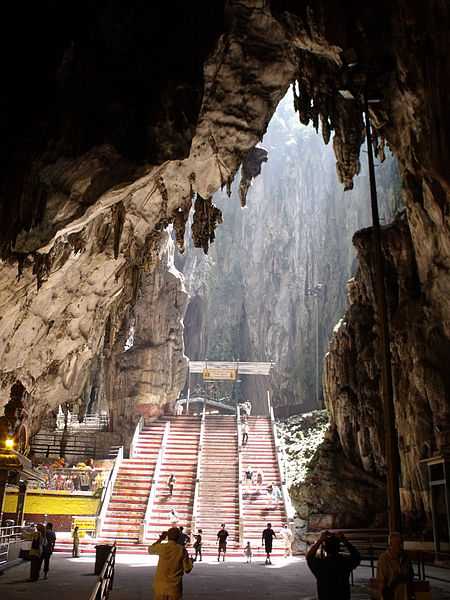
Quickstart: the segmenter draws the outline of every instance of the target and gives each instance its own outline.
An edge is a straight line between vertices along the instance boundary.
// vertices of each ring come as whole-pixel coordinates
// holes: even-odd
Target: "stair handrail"
[[[292,522],[295,515],[295,511],[289,493],[287,485],[286,478],[281,459],[281,447],[278,435],[277,425],[275,420],[273,407],[270,400],[270,394],[267,390],[267,398],[269,410],[269,415],[275,447],[278,467],[281,483],[282,493],[286,514],[288,522]]]
[[[132,440],[130,446],[129,453],[129,457],[132,458],[134,457],[134,452],[138,442],[138,440],[144,426],[144,418],[145,417],[141,416],[136,426]]]
[[[106,486],[104,486],[102,493],[99,510],[96,520],[96,535],[100,536],[104,521],[109,505],[112,493],[123,458],[124,454],[124,448],[121,446],[114,461],[113,467],[110,472]]]
[[[243,473],[242,466],[242,446],[241,425],[240,408],[237,404],[236,411],[237,424],[238,446],[238,494],[239,534],[239,543],[242,548],[244,537],[244,525],[243,502],[243,496],[242,473]]]
[[[150,493],[148,498],[146,510],[142,524],[140,534],[140,543],[144,543],[147,538],[148,529],[151,513],[153,509],[158,481],[159,479],[166,446],[170,430],[170,420],[166,422],[166,423],[160,448],[158,454],[152,479]]]
[[[202,452],[204,440],[205,427],[206,415],[206,405],[204,405],[202,413],[201,422],[199,441],[198,451],[197,456],[197,464],[195,484],[193,507],[191,523],[191,535],[195,535],[197,518],[199,499],[200,486],[201,474],[201,470]]]

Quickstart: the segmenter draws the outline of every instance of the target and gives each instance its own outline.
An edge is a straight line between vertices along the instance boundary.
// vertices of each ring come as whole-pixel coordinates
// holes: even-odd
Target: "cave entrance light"
[[[372,219],[375,277],[375,287],[376,305],[380,327],[379,343],[382,360],[381,376],[382,380],[382,396],[385,439],[385,458],[387,473],[387,479],[388,523],[390,532],[401,532],[401,513],[399,483],[400,465],[398,449],[398,438],[395,420],[394,392],[386,293],[384,260],[383,254],[375,174],[371,124],[369,110],[369,104],[378,104],[380,100],[380,95],[367,88],[373,83],[369,73],[369,69],[355,63],[348,67],[349,83],[348,89],[339,90],[341,95],[347,100],[360,102],[363,113],[367,146]]]

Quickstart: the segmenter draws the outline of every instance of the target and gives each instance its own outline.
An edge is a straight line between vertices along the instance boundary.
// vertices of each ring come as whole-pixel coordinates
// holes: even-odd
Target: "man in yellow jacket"
[[[176,543],[180,535],[180,530],[176,527],[172,527],[167,532],[163,532],[159,538],[158,541],[149,546],[148,551],[150,555],[158,555],[159,559],[157,568],[153,583],[153,587],[154,593],[153,600],[181,600],[183,595],[182,582],[183,575],[190,572],[193,567],[193,562],[189,557],[185,547]],[[161,542],[167,538],[167,543]]]

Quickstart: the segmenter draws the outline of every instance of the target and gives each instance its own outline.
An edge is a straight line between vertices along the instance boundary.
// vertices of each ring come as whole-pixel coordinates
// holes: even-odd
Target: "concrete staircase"
[[[225,523],[226,528],[229,533],[227,555],[242,555],[239,542],[239,489],[237,423],[235,416],[224,416],[206,415],[201,463],[198,513],[195,527],[203,529],[203,555],[217,554],[217,532],[220,528],[221,523]]]
[[[128,459],[124,459],[120,466],[100,535],[102,540],[111,542],[115,540],[122,546],[131,547],[138,543],[142,524],[146,509],[152,483],[152,479],[164,431],[165,423],[160,420],[148,426],[143,428],[134,449],[133,456]]]
[[[201,417],[178,416],[170,418],[170,431],[164,453],[154,501],[151,508],[147,530],[146,542],[150,543],[156,540],[161,532],[176,524],[184,526],[185,530],[190,529],[194,496],[201,423]],[[172,496],[170,496],[167,481],[171,473],[175,474],[176,480]],[[170,509],[173,508],[178,516],[177,522],[170,517]]]
[[[89,538],[81,540],[80,552],[92,553],[96,542],[117,542],[119,552],[136,554],[146,553],[148,544],[156,540],[160,532],[175,524],[169,511],[173,507],[178,517],[178,525],[183,525],[192,536],[194,497],[196,501],[195,529],[203,529],[203,556],[215,556],[217,552],[217,531],[224,522],[229,533],[227,555],[243,557],[243,548],[247,540],[251,542],[254,556],[264,556],[261,547],[261,533],[270,521],[276,534],[286,520],[286,510],[282,499],[273,504],[266,494],[267,485],[272,482],[281,487],[281,480],[270,418],[258,416],[249,418],[249,440],[239,459],[236,416],[206,415],[204,419],[201,453],[199,446],[203,420],[199,417],[182,416],[162,418],[143,428],[134,444],[133,456],[121,462],[99,538],[95,540]],[[264,474],[264,483],[259,489],[255,484],[247,488],[243,472],[249,464],[255,472],[260,468]],[[172,498],[169,494],[167,481],[171,473],[175,474],[176,480]],[[70,551],[71,539],[60,539],[56,549]],[[284,553],[282,539],[274,540],[274,556]],[[152,480],[157,477],[156,487],[152,491]],[[160,461],[157,474],[155,469],[159,453]],[[197,471],[200,478],[195,496]],[[145,530],[146,537],[141,543],[141,533]],[[239,477],[242,482],[240,499],[239,494]],[[168,432],[164,439],[164,431],[168,428]],[[144,527],[146,512],[147,522]],[[199,456],[200,464],[197,470]]]
[[[281,489],[281,476],[278,464],[271,422],[270,418],[262,416],[257,416],[248,418],[249,428],[249,439],[247,445],[242,448],[242,466],[243,472],[250,464],[255,472],[259,469],[264,473],[264,484],[260,487],[255,485],[247,486],[245,482],[244,472],[241,475],[243,486],[242,490],[244,523],[243,528],[243,542],[251,541],[254,555],[264,555],[263,550],[259,550],[261,543],[261,534],[269,521],[278,538],[273,541],[274,555],[284,555],[284,547],[283,542],[278,533],[282,525],[287,522],[286,510],[282,498],[275,503],[269,500],[266,492],[267,486],[271,483],[275,484]]]

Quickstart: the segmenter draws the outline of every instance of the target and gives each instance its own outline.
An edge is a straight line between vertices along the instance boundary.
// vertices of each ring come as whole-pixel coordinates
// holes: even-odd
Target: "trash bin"
[[[99,544],[95,546],[96,551],[95,568],[95,575],[100,575],[101,572],[104,566],[113,547],[112,545],[108,544]]]

